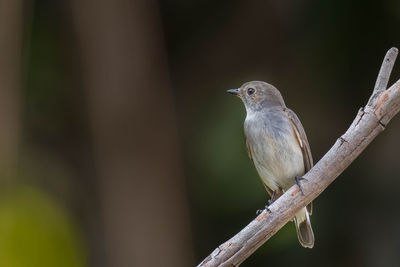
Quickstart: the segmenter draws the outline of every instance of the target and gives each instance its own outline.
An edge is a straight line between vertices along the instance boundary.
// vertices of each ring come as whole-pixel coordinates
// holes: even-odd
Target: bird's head
[[[264,108],[281,107],[285,107],[285,103],[279,91],[272,85],[265,82],[259,81],[252,81],[243,84],[240,88],[236,89],[230,89],[226,91],[239,97],[243,102],[245,106],[247,111],[256,111],[260,110]]]

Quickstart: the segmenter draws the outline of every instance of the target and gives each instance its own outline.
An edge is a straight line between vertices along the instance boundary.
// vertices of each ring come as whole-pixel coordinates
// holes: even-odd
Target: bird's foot
[[[267,205],[266,204],[265,209],[268,213],[271,213],[271,210],[269,209],[269,205]],[[261,214],[264,210],[259,209],[259,210],[256,211],[256,215],[257,215]]]
[[[271,210],[269,209],[269,205],[267,205],[266,204],[265,209],[268,213],[271,213]]]
[[[298,186],[303,196],[304,194],[302,187],[300,183],[300,181],[304,180],[308,180],[306,179],[305,178],[298,175],[296,175],[295,178],[295,182]]]

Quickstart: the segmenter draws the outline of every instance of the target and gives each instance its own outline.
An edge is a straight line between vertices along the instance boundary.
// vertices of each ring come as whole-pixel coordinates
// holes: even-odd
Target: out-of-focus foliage
[[[21,267],[29,266],[34,267],[51,267],[55,266],[66,267],[80,267],[87,266],[87,262],[86,247],[74,222],[66,214],[66,210],[56,203],[56,201],[45,193],[32,187],[22,186],[16,186],[8,190],[0,199],[0,266]]]

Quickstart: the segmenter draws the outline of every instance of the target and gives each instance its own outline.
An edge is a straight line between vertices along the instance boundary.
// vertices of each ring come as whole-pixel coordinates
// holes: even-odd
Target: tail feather
[[[294,220],[295,223],[298,239],[301,245],[306,248],[312,248],[314,245],[314,236],[308,212],[306,208],[305,208],[298,212],[295,217]]]

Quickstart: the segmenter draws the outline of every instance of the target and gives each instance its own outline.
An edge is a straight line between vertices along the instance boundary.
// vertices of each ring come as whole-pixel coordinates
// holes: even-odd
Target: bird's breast
[[[256,114],[246,117],[245,124],[245,133],[256,169],[264,183],[273,190],[280,188],[285,190],[294,184],[294,176],[304,174],[304,165],[302,152],[294,131],[290,122],[283,112],[270,112],[272,113]]]

